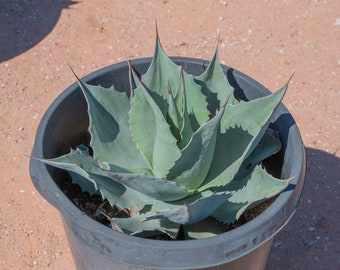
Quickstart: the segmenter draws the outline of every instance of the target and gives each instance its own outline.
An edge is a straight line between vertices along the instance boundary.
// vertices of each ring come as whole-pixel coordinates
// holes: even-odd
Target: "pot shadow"
[[[23,53],[34,46],[50,33],[56,24],[60,16],[62,9],[68,8],[72,5],[77,3],[77,1],[69,0],[10,0],[0,0],[0,63],[8,60]]]
[[[339,224],[340,216],[339,199],[340,183],[339,179],[340,171],[340,159],[334,155],[316,149],[306,148],[307,160],[307,167],[305,183],[300,202],[294,215],[290,221],[274,239],[266,270],[315,269],[339,269],[340,265],[340,229]]]

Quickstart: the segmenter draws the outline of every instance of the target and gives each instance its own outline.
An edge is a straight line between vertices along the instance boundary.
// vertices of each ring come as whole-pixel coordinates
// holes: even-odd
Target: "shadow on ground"
[[[339,225],[340,215],[339,199],[340,189],[340,159],[334,155],[315,149],[307,148],[307,171],[305,184],[300,203],[294,216],[284,229],[275,237],[266,270],[285,270],[324,269],[331,270],[340,269],[340,229]]]
[[[14,57],[23,53],[34,46],[50,33],[59,19],[62,9],[70,7],[72,5],[77,3],[76,1],[68,0],[5,0],[0,0],[0,62],[6,61]]]

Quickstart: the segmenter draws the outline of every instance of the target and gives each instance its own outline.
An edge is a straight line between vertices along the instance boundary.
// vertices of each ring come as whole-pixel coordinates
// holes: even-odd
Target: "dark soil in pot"
[[[101,196],[97,194],[93,194],[91,195],[87,192],[82,191],[79,185],[73,183],[71,178],[66,172],[63,178],[63,180],[59,182],[59,186],[62,191],[81,211],[85,213],[90,217],[97,221],[106,226],[111,227],[110,218],[117,217],[129,217],[129,210],[121,209],[115,206],[111,206],[107,200],[103,200]],[[243,225],[251,220],[255,218],[268,208],[272,203],[276,197],[265,201],[258,205],[245,211],[237,221],[231,224],[224,224],[225,230],[229,231]],[[163,240],[173,240],[167,234],[163,234],[158,236],[153,237],[152,239]],[[185,240],[183,235],[180,231],[176,240]]]

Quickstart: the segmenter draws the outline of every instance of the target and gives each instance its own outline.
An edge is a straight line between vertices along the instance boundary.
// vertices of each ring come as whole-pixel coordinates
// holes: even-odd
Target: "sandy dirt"
[[[155,20],[157,20],[161,40],[164,48],[169,55],[211,59],[218,41],[221,62],[240,70],[256,79],[271,90],[276,90],[285,83],[291,74],[295,74],[284,102],[298,123],[307,149],[308,163],[306,184],[299,207],[290,222],[275,238],[266,270],[315,269],[340,270],[340,219],[339,204],[340,182],[340,133],[339,103],[340,81],[340,2],[336,0],[330,1],[305,0],[301,1],[285,0],[280,1],[210,0],[183,1],[167,0],[138,1],[106,0],[86,1],[46,0],[0,0],[0,168],[3,175],[0,182],[0,269],[74,269],[72,258],[61,223],[58,212],[37,193],[30,180],[26,155],[30,155],[37,126],[46,108],[66,87],[76,81],[67,64],[72,66],[80,77],[107,65],[129,59],[152,56],[155,38]]]

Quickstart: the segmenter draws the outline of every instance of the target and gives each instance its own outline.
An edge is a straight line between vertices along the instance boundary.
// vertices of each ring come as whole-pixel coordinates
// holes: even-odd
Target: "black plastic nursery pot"
[[[282,178],[293,178],[288,188],[278,196],[274,202],[262,214],[238,228],[214,237],[199,240],[169,241],[146,239],[128,235],[113,230],[94,220],[85,214],[74,205],[58,187],[65,178],[65,173],[55,168],[50,167],[35,159],[30,159],[30,172],[32,181],[36,188],[45,199],[60,211],[63,222],[75,263],[78,269],[114,269],[118,270],[161,269],[220,269],[248,269],[257,270],[264,269],[270,250],[274,235],[279,232],[292,216],[297,206],[303,186],[306,166],[305,151],[298,127],[287,109],[281,104],[276,110],[273,117],[271,127],[279,132],[283,148],[272,160],[270,166],[280,173]],[[50,105],[42,119],[36,134],[32,157],[43,158],[52,158],[69,152],[70,148],[86,141],[88,124],[87,105],[78,84],[74,83],[69,87]],[[109,87],[114,85],[116,89],[126,91],[130,89],[127,63],[123,62],[109,66],[94,72],[82,79],[88,83]],[[270,94],[266,88],[246,75],[229,67],[223,66],[226,76],[235,89],[236,96],[242,99],[249,100]],[[195,75],[201,74],[209,63],[198,59],[173,57],[172,59],[189,73]],[[132,60],[133,65],[141,75],[145,73],[151,62],[150,58]]]

